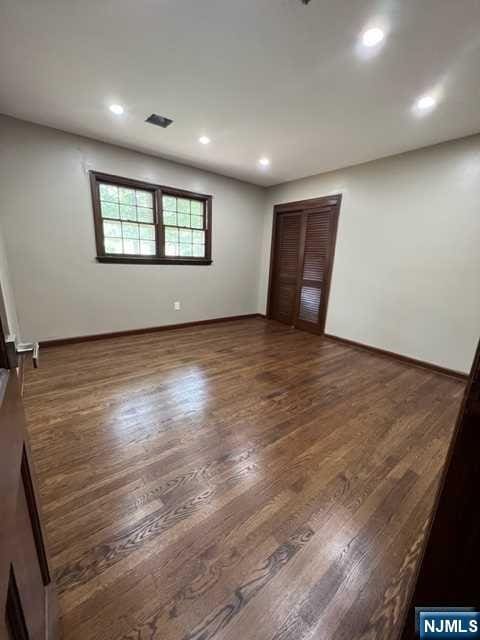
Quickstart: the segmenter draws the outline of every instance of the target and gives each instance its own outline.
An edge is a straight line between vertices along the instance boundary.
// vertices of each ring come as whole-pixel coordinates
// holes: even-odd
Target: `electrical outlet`
[[[181,305],[180,301],[175,301],[174,304],[174,310],[178,311],[179,310],[181,309]]]

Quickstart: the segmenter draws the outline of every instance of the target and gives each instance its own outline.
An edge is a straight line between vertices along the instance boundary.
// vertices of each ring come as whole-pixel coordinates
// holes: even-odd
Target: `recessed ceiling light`
[[[211,141],[211,140],[208,136],[202,135],[198,140],[201,144],[206,145],[210,143]]]
[[[422,111],[430,110],[436,106],[436,100],[433,96],[429,95],[421,96],[417,101],[415,105],[416,109]]]
[[[120,115],[124,113],[124,107],[118,104],[111,104],[109,108],[111,112],[117,115]]]
[[[268,167],[270,164],[270,160],[266,157],[261,157],[258,162],[259,162],[259,165],[263,167]]]
[[[373,47],[377,45],[384,40],[385,34],[383,30],[377,27],[366,30],[362,35],[362,42],[364,46],[369,47]]]

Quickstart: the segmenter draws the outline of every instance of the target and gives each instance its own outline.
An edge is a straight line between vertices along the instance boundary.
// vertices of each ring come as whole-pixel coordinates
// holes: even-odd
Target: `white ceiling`
[[[199,166],[259,184],[269,185],[474,133],[480,130],[480,0],[314,0],[306,7],[298,0],[0,0],[0,112]],[[369,56],[359,46],[359,33],[369,26],[380,25],[389,33],[382,48]],[[441,98],[437,110],[420,118],[410,108],[418,96],[434,90]],[[143,122],[153,112],[173,118],[175,123],[166,131]],[[107,109],[110,103],[124,104],[126,113],[118,118]],[[271,158],[271,167],[265,171],[256,166],[261,154]],[[196,141],[201,133],[210,136],[213,142],[205,147]]]

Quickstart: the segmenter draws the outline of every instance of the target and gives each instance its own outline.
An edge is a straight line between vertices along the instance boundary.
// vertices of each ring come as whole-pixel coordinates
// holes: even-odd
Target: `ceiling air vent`
[[[147,118],[146,121],[148,123],[165,128],[172,124],[173,120],[156,114],[153,114]]]

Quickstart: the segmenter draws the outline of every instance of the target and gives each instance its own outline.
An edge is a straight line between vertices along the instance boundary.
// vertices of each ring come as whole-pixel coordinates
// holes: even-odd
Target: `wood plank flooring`
[[[396,638],[406,590],[411,579],[464,387],[460,381],[260,319],[254,319],[45,349],[40,370],[25,372],[25,403],[54,573],[58,581],[65,640],[387,640]]]

